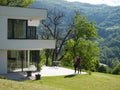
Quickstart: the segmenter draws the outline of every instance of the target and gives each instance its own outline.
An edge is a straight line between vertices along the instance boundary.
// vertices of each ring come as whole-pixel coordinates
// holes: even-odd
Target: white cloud
[[[66,0],[72,2],[76,1],[81,2],[93,4],[106,4],[112,6],[120,6],[120,0]]]

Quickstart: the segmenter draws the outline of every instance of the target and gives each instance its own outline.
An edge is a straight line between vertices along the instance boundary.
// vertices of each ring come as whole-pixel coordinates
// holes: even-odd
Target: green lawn
[[[33,80],[22,82],[17,82],[13,81],[5,80],[0,79],[0,90],[120,90],[120,75],[115,75],[99,73],[92,73],[92,75],[75,75],[65,76],[49,77],[42,77],[42,79],[40,80]]]

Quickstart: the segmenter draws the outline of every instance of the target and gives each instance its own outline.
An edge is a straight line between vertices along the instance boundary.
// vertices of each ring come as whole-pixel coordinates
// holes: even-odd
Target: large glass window
[[[27,38],[30,39],[36,39],[37,38],[36,35],[36,27],[30,26],[29,25],[27,32]]]
[[[21,20],[13,19],[9,19],[8,22],[8,39],[25,39],[26,38],[27,26],[27,20]]]
[[[27,68],[31,65],[35,65],[37,68],[37,63],[41,62],[40,61],[39,50],[35,51],[37,50],[30,51],[24,50],[8,50],[7,54],[8,56],[7,55],[8,61],[8,72],[12,72],[25,71],[29,69]]]
[[[29,26],[28,28],[27,24],[27,20],[23,20],[13,19],[8,19],[8,39],[37,39],[36,32],[36,27],[32,26]]]
[[[8,53],[8,72],[17,71],[15,70],[22,71],[22,68],[26,68],[28,66],[27,63],[27,52],[25,51],[20,51],[14,50],[16,51],[10,51],[6,52]]]

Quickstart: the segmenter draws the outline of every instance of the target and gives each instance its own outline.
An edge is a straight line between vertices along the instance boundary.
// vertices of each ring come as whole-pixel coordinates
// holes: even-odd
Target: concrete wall
[[[7,51],[3,50],[0,50],[0,74],[6,74],[7,72]]]
[[[28,20],[28,26],[39,26],[40,22],[39,20]]]
[[[5,44],[5,42],[7,39],[7,23],[6,25],[7,21],[7,18],[5,17],[1,17],[0,15],[0,48],[4,42]],[[0,50],[0,74],[6,74],[7,72],[7,51],[3,50]]]
[[[0,44],[0,49],[7,50],[38,50],[44,49],[48,48],[46,49],[51,49],[55,48],[55,40],[7,40],[3,42]]]
[[[46,14],[47,16],[46,12],[47,13],[45,9],[33,9],[27,8],[13,7],[0,6],[0,16],[5,16],[9,18],[20,19],[33,19],[37,20],[40,19],[38,20],[46,19]]]
[[[0,17],[0,43],[6,42],[4,41],[7,40],[7,26],[8,28],[7,23],[7,17],[1,16]],[[1,47],[1,43],[0,45]]]

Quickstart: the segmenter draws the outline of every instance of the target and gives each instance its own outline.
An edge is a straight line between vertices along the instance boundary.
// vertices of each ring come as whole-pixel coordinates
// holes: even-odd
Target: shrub
[[[113,70],[112,69],[112,74],[120,74],[120,62],[117,66],[116,64],[116,68],[115,66]]]
[[[98,72],[102,72],[106,73],[107,71],[107,67],[108,66],[100,65],[98,69]]]
[[[40,62],[37,66],[37,71],[41,72],[40,71],[42,70],[42,66]]]

